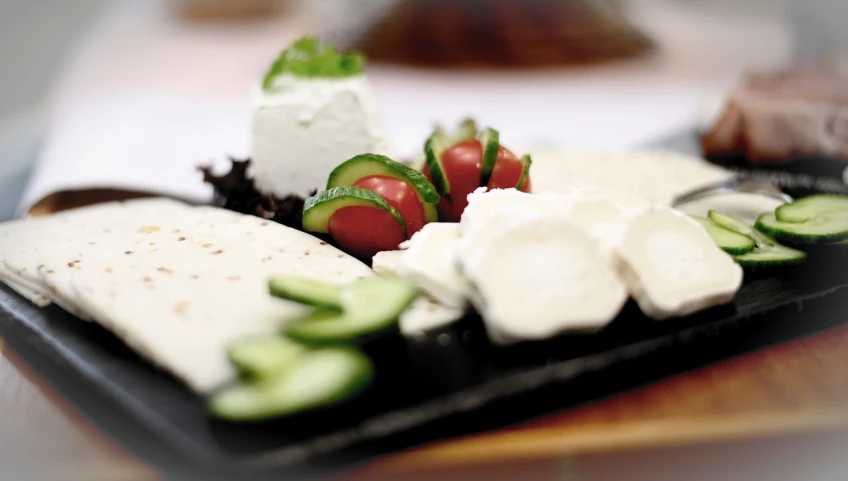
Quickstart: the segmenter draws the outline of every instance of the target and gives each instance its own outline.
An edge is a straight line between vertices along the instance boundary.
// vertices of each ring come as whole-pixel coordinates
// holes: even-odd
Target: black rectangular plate
[[[365,396],[345,406],[283,422],[238,426],[215,421],[206,415],[202,402],[175,380],[140,360],[120,341],[100,327],[79,320],[55,307],[39,309],[4,287],[0,288],[0,334],[44,378],[100,427],[138,456],[181,479],[265,479],[323,477],[380,455],[430,441],[502,427],[552,413],[737,354],[844,324],[848,295],[848,249],[821,247],[812,252],[808,263],[800,267],[750,275],[732,305],[711,309],[690,317],[657,322],[646,319],[632,302],[603,332],[589,336],[566,336],[547,342],[496,349],[487,342],[479,319],[471,319],[416,339],[393,338],[367,348],[378,367],[377,382]]]

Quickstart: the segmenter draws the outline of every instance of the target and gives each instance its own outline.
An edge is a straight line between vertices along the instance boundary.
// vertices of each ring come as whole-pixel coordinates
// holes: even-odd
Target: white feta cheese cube
[[[253,113],[253,137],[252,170],[257,187],[260,191],[280,197],[295,194],[306,196],[313,190],[324,188],[332,169],[353,156],[366,153],[390,154],[374,101],[365,76],[336,79],[297,78],[289,75],[278,78],[272,91],[260,90],[256,95]]]

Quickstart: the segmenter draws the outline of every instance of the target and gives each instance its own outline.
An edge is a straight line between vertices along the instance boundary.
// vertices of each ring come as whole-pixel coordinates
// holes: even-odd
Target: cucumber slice
[[[784,265],[793,265],[802,263],[806,259],[807,253],[781,245],[774,239],[750,226],[744,222],[731,216],[714,211],[709,211],[708,218],[720,226],[751,238],[755,241],[756,245],[755,249],[747,253],[734,256],[734,260],[744,267],[754,268]]]
[[[436,130],[428,139],[425,144],[424,149],[426,157],[426,164],[433,180],[433,184],[440,196],[450,197],[450,188],[447,177],[445,173],[441,159],[444,152],[451,146],[450,141],[446,135],[440,130]]]
[[[517,191],[523,189],[529,177],[530,170],[532,163],[531,156],[528,154],[521,157],[520,160],[524,167],[521,175],[515,187]]]
[[[417,297],[417,291],[411,283],[397,277],[387,276],[364,279],[344,287],[341,293],[342,312],[317,311],[305,319],[289,324],[285,334],[296,340],[308,343],[334,343],[355,341],[363,337],[382,332],[395,326],[400,315],[412,302]]]
[[[450,136],[451,145],[474,139],[478,136],[478,126],[473,118],[466,118],[460,123],[456,132]]]
[[[806,253],[798,250],[782,246],[769,246],[771,247],[756,248],[752,251],[741,255],[734,256],[734,260],[744,267],[754,268],[761,267],[794,265],[803,263],[806,258]]]
[[[215,393],[208,401],[208,409],[214,416],[231,421],[257,421],[300,413],[312,409],[334,405],[363,391],[373,377],[373,366],[369,359],[355,349],[338,347],[312,350],[304,352],[286,370],[275,376],[257,382],[237,384]]]
[[[497,161],[500,144],[498,131],[491,128],[485,128],[481,133],[479,137],[482,148],[481,171],[480,186],[484,187],[487,186]]]
[[[780,222],[799,223],[805,222],[821,215],[843,212],[848,212],[848,196],[832,194],[818,194],[802,198],[778,207],[775,212],[776,217]]]
[[[286,369],[300,356],[309,349],[301,344],[280,336],[267,336],[265,337],[249,338],[237,341],[228,347],[228,357],[233,364],[243,375],[252,379],[262,379],[274,376]]]
[[[329,219],[336,210],[343,207],[356,206],[367,206],[386,210],[397,220],[402,229],[406,232],[403,219],[400,213],[381,196],[373,191],[349,186],[342,186],[322,191],[306,200],[304,205],[303,226],[304,230],[311,232],[328,233]]]
[[[720,226],[707,218],[690,216],[704,228],[719,248],[732,255],[741,255],[750,252],[756,247],[756,243],[752,238]]]
[[[848,239],[848,212],[837,212],[839,213],[823,214],[815,217],[805,222],[793,223],[778,221],[774,213],[766,213],[759,216],[755,225],[757,229],[777,239],[799,243],[833,243]]]
[[[424,214],[425,218],[425,222],[438,222],[438,215],[437,204],[423,203]]]
[[[439,202],[440,197],[435,188],[422,173],[382,155],[370,154],[363,154],[354,157],[342,163],[333,170],[328,178],[327,189],[346,185],[351,186],[364,177],[375,176],[387,176],[403,181],[414,189],[422,203],[429,203],[434,204]]]
[[[762,233],[753,227],[742,221],[731,216],[710,210],[708,213],[708,219],[720,226],[738,233],[749,237],[755,241],[757,247],[778,246],[779,244],[776,240]]]
[[[271,295],[284,299],[326,309],[337,310],[341,310],[340,297],[341,287],[331,284],[301,277],[291,276],[275,276],[269,282],[269,288]]]

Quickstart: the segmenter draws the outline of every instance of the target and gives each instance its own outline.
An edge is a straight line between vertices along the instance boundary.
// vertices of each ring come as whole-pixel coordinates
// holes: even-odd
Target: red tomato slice
[[[386,176],[371,176],[362,178],[353,185],[355,186],[373,191],[385,198],[387,202],[400,212],[404,222],[408,237],[419,231],[425,224],[425,217],[423,205],[415,190],[404,181]]]
[[[398,249],[399,244],[406,240],[403,230],[395,217],[383,209],[366,206],[351,206],[338,209],[331,215],[328,226],[330,235],[344,250],[355,256],[363,258],[370,257],[381,251]]]
[[[450,188],[450,203],[444,196],[438,205],[440,220],[446,222],[458,222],[468,203],[467,196],[480,186],[482,154],[482,144],[477,140],[469,140],[455,145],[447,149],[442,156],[442,163]],[[508,149],[500,147],[497,161],[487,187],[491,189],[499,188],[503,189],[515,187],[522,174],[523,166],[519,159]],[[422,171],[432,183],[432,177],[426,164]],[[521,191],[530,192],[531,187],[529,177]]]

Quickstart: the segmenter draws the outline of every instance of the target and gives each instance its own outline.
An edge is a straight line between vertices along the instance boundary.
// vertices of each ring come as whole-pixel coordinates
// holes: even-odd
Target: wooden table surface
[[[381,459],[344,477],[342,481],[370,481],[382,479],[496,480],[612,480],[625,473],[628,480],[689,479],[848,480],[848,363],[848,327],[843,327],[719,363],[620,395],[510,429],[437,443]],[[0,464],[4,472],[40,474],[42,479],[154,480],[159,476],[149,467],[129,455],[99,433],[6,347],[0,360]]]

